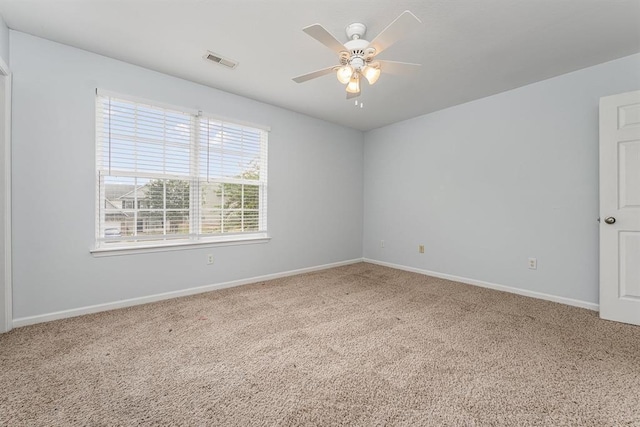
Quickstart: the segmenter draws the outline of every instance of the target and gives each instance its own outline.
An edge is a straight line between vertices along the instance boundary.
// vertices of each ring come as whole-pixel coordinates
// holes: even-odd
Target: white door
[[[600,294],[600,318],[640,325],[640,90],[628,93],[600,98]]]

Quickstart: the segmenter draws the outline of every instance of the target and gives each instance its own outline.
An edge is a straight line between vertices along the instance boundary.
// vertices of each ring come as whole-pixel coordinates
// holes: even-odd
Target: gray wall
[[[9,36],[9,30],[2,16],[0,14],[0,58],[7,64],[9,64],[10,50],[9,45],[10,47]]]
[[[598,103],[601,96],[640,89],[640,55],[634,55],[365,133],[365,195],[363,251],[366,258],[595,303],[598,299]],[[528,270],[527,257],[538,258],[538,270]],[[418,244],[425,244],[425,254],[418,254]],[[380,248],[380,240],[385,240],[385,248]]]
[[[70,47],[11,31],[11,62],[14,79],[13,117],[14,319],[160,293],[360,258],[362,251],[363,137],[361,132],[339,126]],[[180,106],[198,109],[225,117],[271,126],[269,138],[268,228],[272,239],[269,243],[96,258],[89,253],[94,241],[94,199],[95,87]],[[207,253],[215,254],[215,265],[206,265]]]

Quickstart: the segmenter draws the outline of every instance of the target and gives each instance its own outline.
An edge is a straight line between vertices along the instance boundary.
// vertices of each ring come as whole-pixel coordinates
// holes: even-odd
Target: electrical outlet
[[[207,264],[210,265],[214,264],[214,258],[213,254],[208,254],[207,257]]]
[[[419,253],[424,254],[425,250],[425,249],[424,245],[419,245]]]
[[[380,247],[383,248],[385,247],[385,243],[384,240],[381,240],[380,243]]]
[[[528,268],[533,270],[537,269],[537,259],[535,258],[529,258],[528,261]]]

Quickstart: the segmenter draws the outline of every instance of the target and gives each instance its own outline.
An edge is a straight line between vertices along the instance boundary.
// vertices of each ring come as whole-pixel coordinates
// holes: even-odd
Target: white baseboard
[[[39,315],[13,319],[12,326],[16,328],[34,324],[73,317],[105,311],[111,310],[149,303],[207,292],[285,277],[342,266],[363,262],[362,258],[350,260],[310,267],[232,281],[169,292],[134,298],[113,302],[60,311]]]
[[[12,326],[16,328],[34,324],[122,308],[207,292],[290,276],[363,262],[370,263],[439,278],[535,298],[564,304],[596,311],[599,311],[599,304],[538,292],[526,290],[458,276],[410,267],[366,258],[359,258],[350,260],[299,269],[221,283],[191,288],[119,301],[60,311],[39,315],[13,319]]]
[[[533,291],[526,290],[509,286],[497,284],[458,276],[415,268],[402,265],[364,258],[364,262],[370,263],[425,275],[468,284],[491,289],[554,302],[587,309],[597,311],[599,310],[599,305],[594,303]]]

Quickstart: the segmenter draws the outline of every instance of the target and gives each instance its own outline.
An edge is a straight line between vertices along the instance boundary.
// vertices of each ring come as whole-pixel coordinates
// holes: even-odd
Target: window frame
[[[99,89],[95,90],[95,139],[94,143],[95,155],[95,184],[94,188],[95,208],[94,245],[89,251],[96,256],[119,255],[130,253],[152,252],[213,246],[223,246],[243,244],[265,243],[270,240],[267,227],[268,149],[268,138],[271,127],[225,118],[198,110]],[[115,239],[106,239],[104,235],[106,210],[103,206],[106,202],[103,176],[155,179],[167,180],[172,179],[166,172],[150,173],[137,171],[133,172],[105,174],[102,144],[110,142],[104,140],[99,103],[103,97],[114,98],[122,101],[188,115],[190,120],[189,171],[188,175],[180,178],[190,184],[188,216],[189,232],[174,237],[167,233],[166,224],[162,235],[154,235],[150,239],[131,237],[119,237]],[[199,162],[202,146],[201,125],[210,126],[211,122],[234,127],[250,128],[260,132],[259,150],[260,176],[258,180],[243,179],[238,177],[219,177],[203,178]],[[203,184],[235,184],[254,185],[258,187],[258,230],[246,232],[221,232],[214,234],[206,234],[201,231],[204,220],[200,217]],[[211,143],[208,137],[205,144],[208,148]],[[141,209],[134,202],[133,210]],[[221,205],[221,213],[225,210]]]

